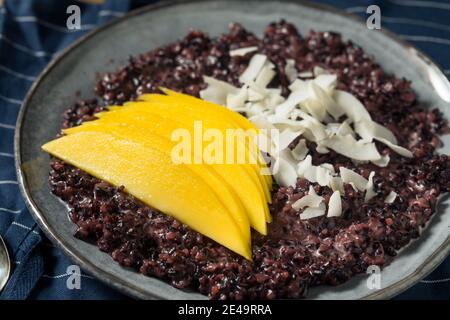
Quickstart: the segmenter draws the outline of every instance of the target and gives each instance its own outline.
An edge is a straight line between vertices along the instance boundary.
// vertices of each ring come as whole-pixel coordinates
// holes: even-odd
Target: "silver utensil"
[[[1,236],[0,237],[0,291],[3,289],[7,282],[9,278],[10,274],[10,260],[6,245]]]

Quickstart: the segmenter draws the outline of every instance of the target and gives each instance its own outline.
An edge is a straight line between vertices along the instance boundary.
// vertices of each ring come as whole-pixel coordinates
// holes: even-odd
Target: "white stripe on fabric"
[[[20,213],[21,210],[13,210],[5,208],[0,208],[0,212],[6,212],[16,214]]]
[[[7,157],[14,158],[14,155],[10,153],[0,152],[0,156],[3,157]]]
[[[39,235],[39,233],[31,228],[25,225],[18,223],[14,221],[13,220],[12,225],[14,225],[20,228],[30,231],[35,234]]]
[[[48,22],[41,20],[36,17],[32,16],[20,16],[18,17],[12,17],[12,18],[15,22],[24,23],[36,23],[52,30],[65,33],[70,33],[78,31],[83,31],[90,30],[96,27],[95,25],[89,24],[81,24],[81,29],[78,29],[70,30],[66,27],[61,26]]]
[[[0,70],[1,70],[18,78],[24,79],[30,81],[34,81],[36,77],[23,74],[13,70],[3,65],[0,65]]]
[[[417,7],[432,8],[439,9],[450,10],[450,4],[441,2],[434,1],[430,1],[408,0],[390,0],[390,2],[398,5],[405,6]]]
[[[47,275],[45,274],[41,277],[53,279],[57,279],[62,278],[68,276],[68,274],[64,274],[53,276]]]
[[[74,274],[70,274],[67,273],[58,275],[51,276],[53,275],[48,275],[44,274],[42,277],[52,279],[58,279],[73,275]],[[93,277],[88,275],[82,274],[80,274],[80,276],[85,278],[94,279]]]
[[[14,130],[16,128],[14,127],[16,126],[7,124],[1,123],[0,124],[0,128],[2,128]]]
[[[14,42],[3,35],[0,35],[0,40],[2,40],[10,45],[16,49],[33,56],[41,58],[47,57],[51,57],[52,55],[53,54],[43,51],[34,51],[31,49],[25,46]]]
[[[17,185],[18,183],[17,181],[11,180],[0,180],[0,185],[9,184],[13,184]]]
[[[415,35],[401,35],[402,38],[410,41],[421,42],[435,43],[439,44],[450,45],[450,39],[446,39],[442,38],[425,36]]]
[[[22,103],[22,101],[20,100],[8,97],[5,96],[0,94],[0,99],[14,104],[18,104],[21,105]]]
[[[118,12],[107,10],[102,10],[100,11],[99,12],[99,16],[108,16],[121,17],[125,14],[122,12]]]
[[[445,278],[445,279],[429,280],[422,280],[419,282],[429,284],[442,283],[450,281],[450,278]]]
[[[421,26],[437,29],[437,30],[450,31],[450,26],[446,25],[418,19],[399,18],[389,17],[382,16],[381,19],[382,23],[384,21],[392,23],[407,24]]]
[[[362,12],[366,13],[367,7],[361,6],[355,6],[357,7],[353,7],[345,8],[345,11],[349,13],[358,13]]]

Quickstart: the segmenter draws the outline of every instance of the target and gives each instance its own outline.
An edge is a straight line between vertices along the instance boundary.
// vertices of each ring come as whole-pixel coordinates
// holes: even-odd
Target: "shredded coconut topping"
[[[316,152],[326,153],[332,150],[351,159],[356,163],[371,162],[377,166],[384,167],[388,165],[390,159],[388,155],[380,155],[374,141],[382,143],[401,156],[412,158],[411,151],[398,145],[395,135],[387,128],[373,121],[369,113],[362,103],[350,93],[336,89],[337,77],[321,67],[315,67],[312,72],[298,72],[292,59],[286,61],[285,72],[291,83],[289,87],[292,93],[286,98],[282,97],[280,88],[268,88],[276,74],[273,63],[263,54],[255,53],[251,59],[247,68],[240,77],[241,88],[237,88],[227,83],[205,76],[205,82],[209,85],[199,93],[203,99],[224,105],[237,112],[244,112],[258,128],[281,130],[278,136],[268,136],[264,137],[266,147],[261,150],[270,154],[274,161],[273,171],[276,182],[283,186],[294,185],[298,176],[323,186],[329,186],[334,192],[328,207],[328,216],[339,216],[341,212],[340,195],[344,193],[343,184],[350,184],[356,191],[365,192],[365,202],[376,196],[373,185],[373,178],[376,173],[372,171],[368,179],[349,169],[341,167],[338,175],[331,164],[313,165],[305,140],[316,143]],[[293,208],[306,207],[300,216],[307,219],[325,214],[325,203],[323,208],[317,204],[318,198],[308,195],[293,204]],[[257,51],[256,47],[235,49],[229,53],[233,56],[243,55]],[[394,201],[396,194],[391,192],[385,202]],[[291,151],[288,146],[299,137],[298,143]]]
[[[258,50],[258,47],[254,46],[250,46],[252,47],[247,47],[231,50],[229,53],[231,57],[236,56],[244,56],[247,54]]]

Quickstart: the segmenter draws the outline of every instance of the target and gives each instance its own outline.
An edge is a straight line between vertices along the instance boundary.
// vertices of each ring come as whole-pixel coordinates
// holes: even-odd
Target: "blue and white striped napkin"
[[[54,55],[82,35],[111,19],[121,16],[131,9],[153,1],[135,0],[111,0],[95,5],[77,1],[61,0],[6,0],[0,10],[0,234],[4,237],[13,260],[13,271],[12,276],[6,287],[0,295],[1,299],[117,299],[126,297],[105,286],[87,274],[82,274],[81,289],[69,289],[66,283],[69,277],[68,268],[72,263],[59,249],[53,247],[39,229],[27,210],[19,192],[14,166],[13,151],[13,138],[16,119],[22,100],[36,77]],[[373,4],[380,5],[382,16],[382,28],[390,29],[413,43],[433,58],[445,71],[450,77],[450,60],[447,55],[450,50],[450,0],[426,1],[406,0],[372,1],[357,0],[343,1],[322,0],[318,2],[337,6],[349,12],[365,16],[367,6]],[[450,257],[442,265],[429,276],[397,298],[436,299],[450,299]],[[66,28],[67,6],[77,4],[81,9],[81,30],[70,31]]]

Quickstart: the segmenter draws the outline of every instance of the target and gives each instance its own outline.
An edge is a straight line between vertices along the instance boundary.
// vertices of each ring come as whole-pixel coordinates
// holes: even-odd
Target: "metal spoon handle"
[[[0,235],[0,291],[3,289],[7,282],[9,278],[10,274],[10,259],[5,242],[4,242],[2,237]]]

